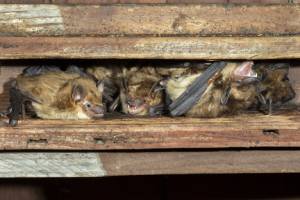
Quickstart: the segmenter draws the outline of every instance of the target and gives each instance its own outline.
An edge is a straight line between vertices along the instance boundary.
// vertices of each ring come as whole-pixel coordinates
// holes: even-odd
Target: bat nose
[[[103,106],[94,106],[96,107],[92,108],[92,111],[97,114],[104,114],[104,110]]]

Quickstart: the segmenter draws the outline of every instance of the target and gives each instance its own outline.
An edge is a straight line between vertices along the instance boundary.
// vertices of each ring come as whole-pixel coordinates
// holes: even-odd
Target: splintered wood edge
[[[295,113],[286,113],[272,116],[268,116],[261,114],[246,114],[233,117],[209,119],[185,118],[160,118],[108,119],[92,121],[90,120],[74,121],[58,120],[27,120],[21,121],[17,127],[9,127],[5,124],[0,125],[0,149],[5,150],[104,150],[161,149],[220,148],[239,148],[262,147],[300,147],[300,128],[299,111]]]
[[[115,176],[138,175],[177,174],[195,174],[258,173],[300,173],[300,150],[295,150],[291,151],[285,150],[272,150],[268,151],[262,150],[248,150],[246,151],[194,151],[184,152],[180,151],[174,152],[102,152],[98,153],[94,152],[74,152],[70,153],[62,152],[9,152],[4,152],[0,153],[0,178],[25,178],[48,177],[92,177]]]
[[[291,36],[289,37],[161,37],[122,37],[118,38],[112,37],[18,37],[0,37],[0,59],[38,59],[43,58],[47,59],[66,58],[95,59],[103,59],[107,58],[118,59],[204,59],[208,60],[225,59],[248,59],[252,60],[261,59],[296,59],[300,58],[300,36]]]
[[[229,35],[258,36],[267,35],[271,36],[278,35],[298,35],[300,32],[300,6],[297,4],[275,5],[258,4],[254,5],[228,4],[202,4],[190,5],[186,4],[172,5],[146,4],[140,5],[136,4],[91,6],[85,5],[70,6],[66,5],[30,5],[2,4],[0,7],[0,35],[5,36],[109,36],[113,35],[120,36],[135,36],[139,35],[166,36],[196,36]]]

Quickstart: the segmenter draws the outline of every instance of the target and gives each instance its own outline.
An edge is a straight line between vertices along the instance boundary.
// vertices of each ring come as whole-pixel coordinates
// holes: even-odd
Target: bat
[[[10,90],[10,94],[11,112],[9,116],[10,125],[14,126],[18,124],[19,114],[22,110],[22,106],[26,102],[30,102],[33,109],[37,116],[43,119],[86,119],[99,118],[103,117],[105,110],[102,103],[103,83],[96,85],[95,81],[86,77],[82,77],[76,73],[68,73],[60,71],[55,72],[51,71],[36,75],[29,76],[21,74],[16,79]]]
[[[198,69],[188,69],[184,72],[180,72],[181,75],[169,78],[166,84],[166,91],[172,102],[172,104],[176,106],[176,102],[184,102],[183,107],[179,112],[171,114],[173,116],[183,115],[194,117],[216,117],[233,110],[234,101],[242,103],[245,98],[251,102],[239,107],[248,107],[248,104],[252,104],[256,96],[254,83],[257,79],[257,74],[252,70],[253,62],[236,63],[232,62],[228,63],[221,62],[217,62],[207,69],[200,68]],[[251,94],[241,95],[241,88],[245,89],[246,87],[251,88]],[[181,98],[184,96],[189,96],[191,92],[191,97],[186,98],[191,100],[187,101]],[[175,108],[171,106],[170,109]]]
[[[261,111],[267,110],[267,114],[272,114],[273,106],[279,107],[283,104],[293,99],[296,94],[289,80],[288,76],[290,65],[287,63],[263,63],[256,65],[255,69],[261,78],[260,85],[259,83],[260,100],[257,105]]]

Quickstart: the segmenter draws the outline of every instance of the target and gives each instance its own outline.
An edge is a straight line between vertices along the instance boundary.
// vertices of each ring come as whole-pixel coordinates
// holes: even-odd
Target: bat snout
[[[138,107],[144,104],[144,101],[141,99],[137,98],[135,99],[132,98],[128,99],[127,103],[129,107]]]

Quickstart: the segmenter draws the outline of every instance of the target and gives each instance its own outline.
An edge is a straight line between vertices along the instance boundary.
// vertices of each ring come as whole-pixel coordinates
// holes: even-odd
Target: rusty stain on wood
[[[0,128],[0,149],[13,149],[17,150],[24,149],[71,150],[93,150],[97,149],[101,150],[108,149],[149,149],[172,148],[217,148],[240,147],[300,147],[300,137],[299,133],[300,129],[299,111],[294,110],[292,113],[286,111],[282,111],[272,116],[255,113],[242,114],[237,116],[211,119],[185,118],[140,118],[106,119],[93,121],[87,120],[80,121],[52,120],[26,120],[20,121],[19,126],[14,128],[3,125]]]
[[[84,5],[77,6],[57,5],[12,5],[4,4],[0,6],[0,25],[1,35],[8,36],[97,36],[106,36],[110,35],[121,36],[141,35],[156,36],[187,36],[238,35],[254,36],[271,35],[296,35],[300,33],[300,7],[298,4],[274,5],[232,5],[221,4],[175,5],[163,5],[155,4],[151,5],[143,4],[134,4],[92,6]]]
[[[104,37],[105,38],[84,37],[0,37],[0,59],[56,58],[74,58],[97,59],[107,58],[128,59],[186,59],[206,59],[210,60],[221,59],[248,59],[252,60],[261,59],[295,59],[300,58],[300,36],[291,36],[289,37],[197,37],[167,37],[163,38],[151,37],[124,37],[120,38]]]

